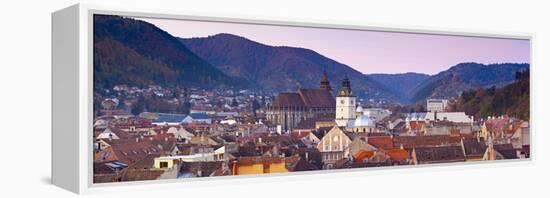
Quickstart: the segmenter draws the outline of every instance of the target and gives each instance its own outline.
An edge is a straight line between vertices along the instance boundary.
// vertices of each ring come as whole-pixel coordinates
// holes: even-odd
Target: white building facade
[[[335,114],[336,120],[335,118],[336,124],[340,127],[344,127],[353,126],[353,123],[356,117],[355,113],[356,101],[356,97],[352,95],[352,92],[349,79],[346,76],[342,82],[342,86],[337,95],[336,100],[336,110]]]

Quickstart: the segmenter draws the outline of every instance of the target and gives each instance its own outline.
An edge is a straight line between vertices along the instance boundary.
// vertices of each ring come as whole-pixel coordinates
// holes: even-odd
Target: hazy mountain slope
[[[224,86],[237,85],[243,82],[231,78],[196,55],[174,37],[153,25],[146,22],[117,16],[105,15],[94,15],[94,82],[97,88],[104,86],[110,87],[115,83],[122,83],[132,85],[145,85],[150,83],[173,86],[184,84],[192,84],[204,86]]]
[[[393,92],[393,93],[402,97],[407,97],[406,93],[413,89],[425,80],[429,78],[430,76],[426,74],[422,74],[418,73],[408,72],[409,73],[393,74],[368,74],[367,76],[385,87]]]
[[[361,73],[346,65],[337,62],[312,50],[302,48],[288,47],[277,47],[265,45],[239,36],[228,34],[220,34],[202,38],[179,39],[195,53],[229,75],[236,77],[242,77],[252,82],[263,89],[278,91],[295,91],[298,87],[307,88],[311,88],[318,87],[323,70],[327,71],[332,86],[334,90],[338,89],[343,78],[348,75],[351,81],[355,94],[368,98],[380,99],[381,98],[394,101],[399,99],[393,93],[377,82],[372,80]]]
[[[506,63],[500,64],[493,64],[487,65],[476,63],[460,63],[447,70],[430,77],[411,90],[407,94],[411,101],[416,101],[423,100],[430,97],[446,98],[458,96],[463,91],[468,89],[495,86],[502,86],[511,83],[515,80],[515,72],[527,69],[529,64]]]
[[[515,82],[499,88],[493,87],[485,89],[470,90],[464,91],[458,99],[457,103],[452,106],[452,110],[465,112],[469,115],[474,115],[477,117],[487,118],[489,116],[495,116],[506,115],[526,120],[530,120],[529,108],[530,110],[530,79],[529,70],[521,72],[517,72],[515,76]]]

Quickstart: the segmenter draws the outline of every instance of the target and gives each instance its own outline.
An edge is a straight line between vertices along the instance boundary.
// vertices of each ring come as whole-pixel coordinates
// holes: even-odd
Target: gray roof
[[[170,123],[178,123],[183,121],[187,115],[183,114],[158,114],[158,118],[154,120],[153,119],[153,123],[161,123],[165,122]]]
[[[209,117],[204,113],[191,113],[189,116],[194,119],[209,119]]]

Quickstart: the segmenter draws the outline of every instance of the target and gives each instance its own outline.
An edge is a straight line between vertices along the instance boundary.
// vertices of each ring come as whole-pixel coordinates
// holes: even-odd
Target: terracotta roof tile
[[[298,92],[306,106],[313,108],[331,108],[335,107],[336,104],[335,99],[332,95],[328,90],[320,89],[299,89]]]
[[[285,107],[305,107],[305,105],[300,96],[298,93],[280,93],[276,98],[274,102],[273,106],[278,108]]]
[[[390,136],[369,136],[367,139],[367,143],[374,146],[379,149],[383,149],[386,150],[391,149],[393,148],[393,144],[392,137]]]

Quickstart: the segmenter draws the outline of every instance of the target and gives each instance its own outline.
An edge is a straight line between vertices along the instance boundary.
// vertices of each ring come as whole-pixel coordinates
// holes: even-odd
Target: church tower
[[[354,121],[356,116],[355,113],[356,101],[356,97],[352,95],[352,92],[350,82],[347,76],[342,80],[342,85],[340,89],[336,98],[336,117],[335,121],[339,127],[343,127],[350,126]]]
[[[327,90],[330,92],[332,92],[332,89],[330,85],[330,81],[328,80],[328,76],[326,71],[327,70],[323,71],[323,75],[321,80],[320,83],[320,89]]]

